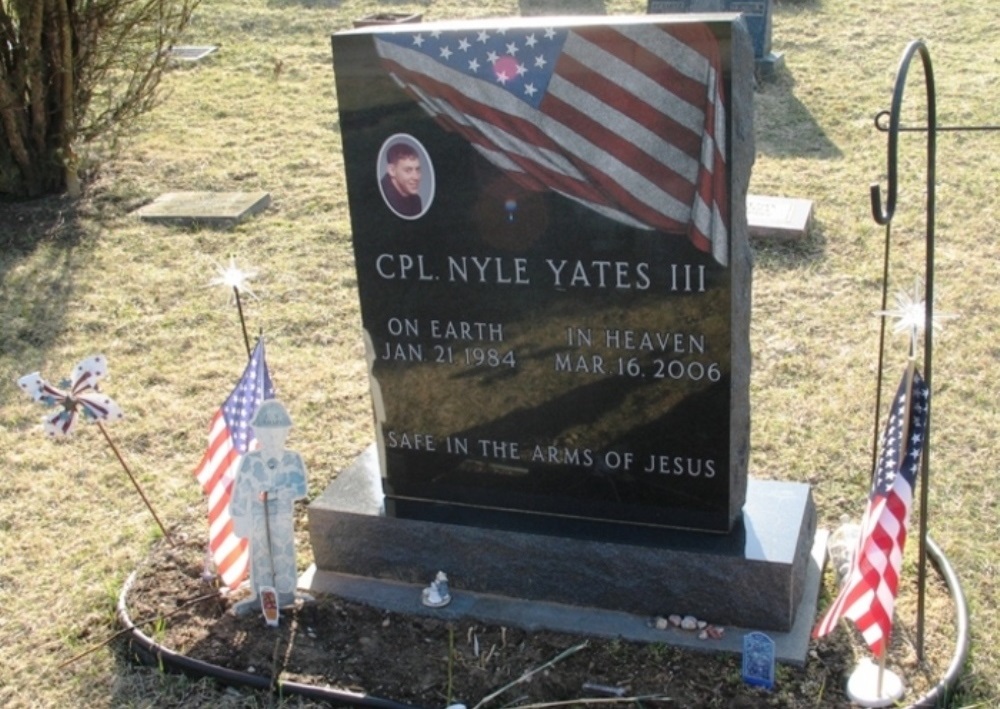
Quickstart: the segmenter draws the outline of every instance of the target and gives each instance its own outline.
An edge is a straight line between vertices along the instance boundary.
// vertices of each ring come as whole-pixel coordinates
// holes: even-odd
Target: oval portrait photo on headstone
[[[377,174],[380,190],[387,207],[400,218],[412,220],[417,219],[424,215],[434,199],[435,181],[433,166],[429,155],[423,145],[411,135],[401,133],[392,135],[383,143],[378,156]]]

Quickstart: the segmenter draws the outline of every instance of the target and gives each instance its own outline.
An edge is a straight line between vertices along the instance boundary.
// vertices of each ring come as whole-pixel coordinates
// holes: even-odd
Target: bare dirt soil
[[[218,666],[279,680],[346,689],[421,707],[442,707],[458,701],[472,707],[498,690],[586,640],[586,645],[514,686],[482,706],[521,706],[556,703],[621,702],[611,690],[653,706],[750,708],[755,707],[829,708],[851,706],[843,690],[857,659],[866,655],[853,630],[844,628],[811,645],[805,668],[779,666],[774,691],[744,685],[738,656],[686,651],[659,644],[653,645],[499,627],[469,619],[451,623],[431,618],[408,617],[326,595],[283,614],[279,628],[267,628],[259,614],[237,618],[229,610],[238,597],[223,597],[203,577],[204,539],[183,536],[174,548],[161,540],[138,573],[125,602],[130,616],[144,633],[166,648]],[[889,667],[905,677],[907,704],[915,701],[939,680],[954,650],[950,600],[943,585],[933,575],[928,596],[929,619],[926,663],[917,662],[908,625],[912,589],[903,589]]]

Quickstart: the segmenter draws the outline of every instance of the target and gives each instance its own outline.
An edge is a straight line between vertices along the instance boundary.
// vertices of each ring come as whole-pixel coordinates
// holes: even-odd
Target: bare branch
[[[76,188],[76,152],[81,144],[129,130],[138,118],[156,106],[161,78],[169,60],[168,51],[186,27],[199,0],[0,0],[0,152],[3,163],[20,171],[19,179],[0,171],[0,192],[34,195],[46,191]]]

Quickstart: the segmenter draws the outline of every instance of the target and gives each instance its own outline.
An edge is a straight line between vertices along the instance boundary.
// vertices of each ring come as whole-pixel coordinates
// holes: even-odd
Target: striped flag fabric
[[[728,262],[728,199],[726,157],[726,123],[719,43],[706,24],[698,22],[664,24],[634,23],[566,28],[411,29],[378,33],[373,41],[387,71],[442,126],[461,135],[484,157],[522,187],[534,191],[554,191],[631,227],[685,235],[698,249],[712,254],[721,265]]]
[[[904,375],[891,407],[888,422],[882,434],[880,455],[854,558],[843,588],[812,634],[815,638],[832,632],[840,618],[852,619],[875,656],[881,657],[887,647],[891,629],[908,523],[924,441],[930,392],[919,373],[914,369],[911,386],[907,387],[909,376]]]
[[[246,539],[235,536],[229,508],[233,484],[243,456],[255,443],[250,424],[260,404],[267,399],[274,398],[274,390],[265,359],[264,339],[260,338],[238,384],[213,417],[210,427],[208,448],[194,473],[208,499],[209,545],[213,560],[225,586],[231,589],[237,588],[248,575],[248,544]]]

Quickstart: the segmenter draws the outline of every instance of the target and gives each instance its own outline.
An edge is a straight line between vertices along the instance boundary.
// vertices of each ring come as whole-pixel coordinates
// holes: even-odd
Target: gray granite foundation
[[[734,531],[728,535],[657,529],[638,535],[618,535],[614,542],[394,518],[385,516],[377,455],[373,445],[333,481],[321,497],[311,503],[308,514],[312,550],[319,571],[426,586],[439,569],[447,572],[453,590],[641,615],[689,614],[716,624],[771,631],[790,631],[805,595],[815,536],[815,511],[808,485],[750,479],[744,512]]]
[[[758,629],[726,626],[720,639],[701,639],[698,634],[672,627],[662,631],[651,625],[649,617],[614,611],[523,599],[451,589],[452,602],[444,608],[427,608],[420,603],[421,593],[426,584],[409,584],[320,570],[313,564],[299,580],[300,587],[318,593],[326,593],[400,614],[429,616],[450,621],[469,619],[504,626],[519,627],[531,632],[545,630],[594,637],[663,644],[700,652],[742,654],[744,635]],[[799,666],[805,666],[812,628],[816,617],[818,592],[822,575],[828,532],[820,529],[816,535],[806,576],[806,583],[793,626],[787,631],[768,631],[768,635],[775,643],[776,661]]]

